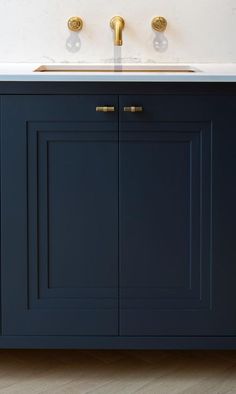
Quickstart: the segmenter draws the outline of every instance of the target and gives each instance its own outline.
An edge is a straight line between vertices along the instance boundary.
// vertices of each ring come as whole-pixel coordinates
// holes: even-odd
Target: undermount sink
[[[77,65],[61,64],[57,65],[51,64],[53,65],[42,65],[33,71],[36,72],[42,72],[47,73],[54,72],[59,73],[72,72],[87,73],[91,72],[95,73],[107,73],[111,72],[124,73],[130,72],[135,73],[191,73],[200,72],[196,68],[188,66],[182,65],[123,65],[119,64],[111,65]]]

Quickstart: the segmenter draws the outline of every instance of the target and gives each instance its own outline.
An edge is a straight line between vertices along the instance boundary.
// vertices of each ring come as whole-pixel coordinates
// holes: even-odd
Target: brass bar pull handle
[[[124,107],[124,112],[129,112],[133,113],[138,112],[143,112],[143,107],[141,106],[132,106],[130,107]]]
[[[115,107],[113,106],[97,106],[96,108],[96,112],[115,112]]]

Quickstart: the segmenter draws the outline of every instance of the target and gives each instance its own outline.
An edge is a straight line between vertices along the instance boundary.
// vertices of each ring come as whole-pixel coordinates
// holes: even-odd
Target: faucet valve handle
[[[158,16],[159,17],[155,17],[152,21],[152,27],[155,31],[160,32],[164,32],[166,30],[167,26],[167,21],[164,17]]]
[[[71,17],[68,21],[68,26],[69,30],[74,31],[72,32],[77,32],[81,30],[82,30],[83,26],[83,20],[79,17]]]

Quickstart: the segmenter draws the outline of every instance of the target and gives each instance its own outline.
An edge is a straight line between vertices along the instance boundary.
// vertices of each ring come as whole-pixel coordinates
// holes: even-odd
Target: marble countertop
[[[72,72],[35,72],[34,70],[41,66],[41,64],[25,63],[0,63],[0,81],[40,81],[45,82],[49,81],[60,82],[111,82],[236,82],[236,63],[226,64],[188,64],[187,66],[196,70],[195,72],[183,72],[179,73],[173,72],[164,72],[158,73],[141,71],[143,72],[123,72],[112,71],[114,65],[89,64],[78,64],[73,66],[81,67],[83,70],[90,67],[94,67],[95,71],[84,72],[80,71]],[[167,67],[174,66],[178,67],[187,65],[177,64],[164,64],[159,63],[137,64],[134,65],[128,64],[118,65],[114,66],[118,69],[121,67],[141,67],[145,68],[150,67]],[[97,71],[102,67],[110,67],[109,72]],[[54,63],[47,66],[56,66]],[[72,64],[63,64],[69,66]]]

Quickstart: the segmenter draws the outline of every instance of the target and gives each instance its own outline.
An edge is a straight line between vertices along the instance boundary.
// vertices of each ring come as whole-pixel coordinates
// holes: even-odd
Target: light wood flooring
[[[0,394],[86,394],[168,394],[229,394],[236,393],[236,351],[100,351],[22,350],[1,350],[0,355]]]

